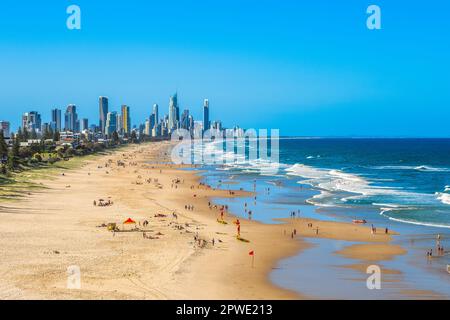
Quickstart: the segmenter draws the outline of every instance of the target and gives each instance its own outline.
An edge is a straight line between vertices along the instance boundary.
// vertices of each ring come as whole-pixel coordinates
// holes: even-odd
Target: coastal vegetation
[[[13,200],[25,196],[33,190],[44,188],[42,184],[34,181],[52,178],[56,172],[80,167],[85,160],[89,160],[97,155],[103,155],[131,143],[140,143],[139,139],[135,136],[127,140],[123,140],[119,139],[118,135],[112,135],[112,139],[105,142],[96,142],[85,139],[74,142],[66,142],[60,141],[59,132],[44,132],[39,140],[34,132],[30,132],[19,130],[16,135],[12,135],[10,144],[8,145],[2,131],[0,131],[0,200]]]

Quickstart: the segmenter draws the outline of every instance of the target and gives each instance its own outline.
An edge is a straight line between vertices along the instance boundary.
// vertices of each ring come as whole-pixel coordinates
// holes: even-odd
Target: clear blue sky
[[[195,118],[200,119],[203,98],[210,98],[212,119],[222,119],[226,126],[238,124],[244,127],[280,128],[282,135],[361,136],[450,136],[450,18],[450,2],[446,0],[412,1],[390,0],[317,0],[313,1],[245,0],[125,1],[83,0],[35,1],[3,0],[0,9],[0,119],[9,120],[17,127],[22,111],[38,110],[48,122],[51,107],[63,108],[72,102],[78,106],[80,116],[98,122],[98,95],[110,96],[110,107],[118,110],[121,104],[130,104],[133,124],[142,123],[156,101],[160,106],[160,113],[167,113],[169,95],[178,90],[181,108],[190,108]],[[382,8],[382,30],[372,32],[366,28],[366,7],[375,3]],[[71,4],[80,5],[82,12],[82,31],[71,31],[66,28],[66,7]]]

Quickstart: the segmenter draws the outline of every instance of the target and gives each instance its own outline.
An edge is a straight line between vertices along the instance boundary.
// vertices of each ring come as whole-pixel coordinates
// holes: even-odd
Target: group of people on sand
[[[208,242],[208,241],[199,237],[199,236],[197,232],[194,236],[194,245],[198,246],[200,248],[205,248],[207,246]],[[212,246],[214,247],[216,242],[214,238],[211,241]]]
[[[377,229],[372,223],[371,228],[371,234],[374,235],[377,233]],[[386,235],[389,234],[389,228],[385,227],[387,228],[384,228],[384,232]]]
[[[97,202],[96,200],[93,201],[93,205],[96,206],[103,207],[110,206],[114,204],[113,201],[109,200],[105,201],[101,199]]]
[[[185,210],[192,211],[194,211],[194,205],[185,205]]]
[[[441,236],[442,235],[438,234],[436,240],[436,246],[437,256],[444,256],[445,254],[444,246],[442,246],[440,240],[441,242]],[[433,249],[429,249],[431,250],[427,251],[427,257],[429,258],[433,257]]]
[[[292,211],[290,212],[290,216],[291,218],[295,218],[296,216],[300,217],[300,212],[302,211],[298,210],[296,211]]]
[[[318,226],[313,230],[315,230],[315,234],[318,235],[319,233],[319,227]],[[309,223],[307,224],[308,228],[313,228],[313,223]]]

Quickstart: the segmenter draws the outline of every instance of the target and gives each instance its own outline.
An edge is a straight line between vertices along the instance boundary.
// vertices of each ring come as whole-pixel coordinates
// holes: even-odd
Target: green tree
[[[137,137],[136,132],[134,129],[131,134],[131,142],[133,143],[137,143]]]
[[[6,158],[6,157],[8,153],[8,147],[5,141],[4,136],[3,130],[0,130],[0,159]]]
[[[7,173],[6,170],[5,162],[7,161],[8,153],[8,147],[5,141],[4,136],[3,130],[0,130],[0,169],[2,174],[6,174]]]
[[[117,131],[114,131],[112,135],[112,141],[114,145],[117,145],[119,142],[119,137]]]
[[[58,130],[57,130],[54,132],[53,139],[55,142],[57,141],[60,141],[60,134]]]
[[[20,146],[20,142],[17,135],[16,136],[14,140],[13,145],[8,157],[8,161],[7,165],[9,170],[13,171],[14,169],[18,167],[19,162]]]
[[[27,127],[24,127],[23,130],[22,134],[22,138],[21,141],[27,141],[29,138],[30,137]]]
[[[20,142],[21,140],[22,142],[24,138],[23,137],[23,132],[21,127],[19,127],[18,131],[15,138],[20,140],[18,141]]]

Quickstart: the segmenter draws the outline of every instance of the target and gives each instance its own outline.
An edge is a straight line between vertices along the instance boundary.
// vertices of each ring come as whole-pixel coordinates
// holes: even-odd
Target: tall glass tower
[[[205,131],[209,129],[210,129],[209,111],[209,101],[208,99],[204,99],[203,112],[203,130]]]
[[[108,113],[108,99],[109,98],[100,96],[99,99],[99,126],[102,133],[105,133],[106,122],[106,118]]]
[[[54,126],[54,130],[59,131],[61,131],[61,110],[57,108],[53,109],[52,110],[52,122]]]
[[[154,114],[155,122],[156,126],[159,122],[159,118],[158,109],[159,108],[158,104],[154,104],[153,107],[153,111],[152,113]]]
[[[177,93],[174,94],[174,95],[170,97],[169,106],[169,130],[177,129],[176,128],[179,121],[179,110],[177,98]]]
[[[124,133],[126,134],[130,134],[131,132],[131,124],[130,111],[130,107],[126,105],[122,105],[122,128]]]

